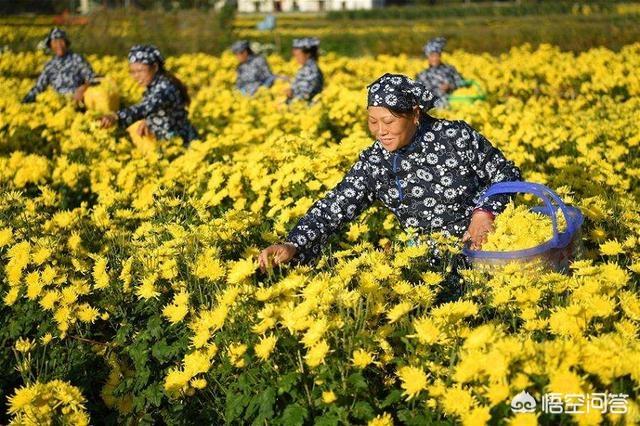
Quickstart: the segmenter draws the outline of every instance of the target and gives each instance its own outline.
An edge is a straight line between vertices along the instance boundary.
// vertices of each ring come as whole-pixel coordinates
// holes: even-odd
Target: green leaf
[[[337,426],[339,423],[339,417],[335,414],[331,413],[327,413],[320,417],[314,419],[314,426]]]
[[[155,423],[153,418],[151,414],[148,413],[138,420],[138,424],[143,425],[152,425]]]
[[[261,394],[259,398],[259,406],[258,415],[252,424],[257,425],[262,425],[267,424],[269,420],[273,418],[274,414],[274,407],[276,400],[276,390],[272,387],[267,387]]]
[[[402,397],[402,392],[397,389],[393,389],[387,396],[380,405],[380,408],[385,408],[398,402],[401,401]]]
[[[151,373],[150,369],[144,367],[144,368],[136,370],[135,379],[134,391],[140,390],[145,388],[148,384]]]
[[[261,398],[260,407],[260,415],[266,419],[272,417],[274,413],[273,409],[276,399],[276,393],[274,387],[268,387],[263,393]]]
[[[398,418],[407,426],[421,426],[427,424],[431,425],[436,424],[450,424],[445,422],[438,422],[434,420],[429,412],[423,414],[419,414],[414,410],[403,410],[398,413]]]
[[[278,393],[281,394],[289,393],[293,387],[299,380],[299,373],[295,372],[290,372],[290,373],[283,375],[278,382]]]
[[[155,316],[150,318],[147,324],[147,328],[150,338],[158,338],[162,336],[163,328],[162,330],[163,321],[160,315]]]
[[[369,403],[364,401],[359,401],[361,402],[356,403],[352,410],[352,414],[356,419],[363,420],[369,420],[375,416],[374,410]]]
[[[302,425],[307,415],[307,409],[303,407],[298,404],[289,404],[285,410],[282,417],[282,421],[285,426],[293,426]]]
[[[260,400],[260,394],[250,397],[249,402],[245,410],[244,415],[244,420],[248,420],[255,417],[259,408]]]
[[[367,389],[368,385],[362,374],[358,372],[359,373],[355,373],[348,377],[347,381],[353,388],[358,389]]]
[[[138,342],[128,347],[128,351],[130,356],[133,361],[136,368],[143,368],[147,365],[148,361],[148,348],[145,342]]]
[[[158,407],[161,405],[162,399],[164,394],[163,393],[162,385],[158,383],[150,386],[144,390],[143,394],[148,402],[152,405]]]
[[[245,395],[241,394],[232,394],[228,392],[226,398],[225,417],[228,423],[230,423],[234,420],[239,419],[242,414],[247,403],[248,403],[249,397]]]
[[[161,362],[166,362],[170,360],[172,356],[173,352],[173,348],[169,345],[167,343],[165,339],[162,339],[154,344],[152,347],[152,354],[154,358]]]
[[[115,337],[114,342],[120,345],[125,345],[129,338],[129,336],[132,331],[133,327],[129,324],[123,324],[118,330]]]

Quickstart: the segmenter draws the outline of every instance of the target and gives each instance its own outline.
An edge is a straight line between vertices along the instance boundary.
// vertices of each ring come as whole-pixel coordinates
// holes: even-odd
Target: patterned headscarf
[[[443,37],[437,37],[428,41],[426,45],[423,48],[425,55],[428,55],[433,52],[437,53],[441,53],[443,51],[446,44],[446,39]]]
[[[69,44],[70,46],[70,42],[65,31],[57,27],[54,27],[47,36],[45,40],[45,45],[50,48],[50,47],[52,40],[57,39],[64,39],[68,48]]]
[[[134,45],[130,50],[128,55],[128,59],[130,63],[142,63],[148,65],[158,64],[160,66],[164,66],[164,59],[160,52],[158,48],[153,45]]]
[[[246,40],[241,40],[234,42],[231,47],[232,52],[235,53],[240,53],[246,50],[250,50],[250,43]]]
[[[314,48],[315,47],[319,47],[320,41],[318,38],[314,37],[306,37],[304,38],[297,38],[293,40],[293,48],[308,49]]]
[[[386,73],[368,86],[368,106],[379,106],[387,108],[393,111],[405,112],[409,112],[416,106],[425,112],[433,108],[437,99],[435,95],[422,84],[407,77],[401,74],[394,74]]]

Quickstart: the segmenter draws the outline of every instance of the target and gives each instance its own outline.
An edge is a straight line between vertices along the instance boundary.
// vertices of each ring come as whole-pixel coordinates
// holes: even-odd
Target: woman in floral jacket
[[[93,69],[84,57],[70,50],[70,42],[65,31],[58,28],[53,28],[50,32],[45,40],[46,46],[53,51],[54,56],[45,66],[36,83],[22,100],[23,103],[30,103],[35,102],[37,95],[50,86],[60,94],[72,94],[74,99],[79,102],[83,100],[84,93],[93,79],[94,75]]]
[[[340,183],[312,206],[288,235],[285,243],[273,245],[263,250],[258,259],[263,270],[272,262],[278,264],[290,261],[307,262],[318,256],[329,237],[375,202],[380,202],[393,212],[404,228],[417,228],[425,233],[438,231],[470,241],[474,247],[480,247],[492,227],[494,216],[505,208],[509,196],[495,196],[485,200],[480,199],[483,191],[493,183],[520,180],[520,173],[517,167],[511,162],[483,136],[465,122],[437,119],[425,113],[434,106],[436,96],[422,85],[402,75],[385,74],[368,87],[368,126],[376,141],[361,153],[359,158]]]
[[[465,81],[459,72],[453,66],[443,63],[441,57],[446,41],[445,37],[437,37],[428,41],[424,48],[424,53],[427,58],[429,63],[429,67],[418,74],[415,78],[424,85],[429,90],[437,96],[438,100],[437,106],[442,107],[447,106],[447,94],[465,85]]]
[[[124,128],[139,120],[144,120],[137,130],[141,136],[151,135],[160,140],[165,140],[175,137],[181,137],[185,146],[198,137],[197,132],[188,119],[187,107],[190,101],[186,86],[175,76],[165,69],[164,59],[157,47],[150,45],[135,45],[130,50],[128,57],[131,76],[141,86],[146,88],[142,100],[138,103],[101,118],[102,127],[108,127],[116,123]]]
[[[261,55],[255,54],[252,50],[248,41],[244,40],[238,40],[231,47],[232,52],[236,55],[239,63],[237,69],[236,87],[245,95],[254,95],[260,86],[270,87],[274,84],[275,78],[265,58]]]
[[[320,42],[316,37],[308,38],[294,39],[292,52],[295,59],[301,66],[289,88],[286,93],[287,97],[287,102],[298,99],[309,101],[323,90],[324,82],[323,74],[318,66],[319,46]]]

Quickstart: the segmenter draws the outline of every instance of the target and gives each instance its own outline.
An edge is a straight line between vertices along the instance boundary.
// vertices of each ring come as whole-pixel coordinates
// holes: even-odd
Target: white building
[[[300,11],[301,12],[315,12],[345,10],[370,9],[384,6],[384,0],[238,0],[238,11],[246,13],[254,13],[258,12],[263,13],[286,12]]]

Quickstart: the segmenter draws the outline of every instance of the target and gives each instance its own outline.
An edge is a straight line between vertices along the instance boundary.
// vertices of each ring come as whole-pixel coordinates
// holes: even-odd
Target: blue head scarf
[[[65,31],[57,27],[54,27],[49,33],[46,38],[45,41],[45,45],[49,48],[50,48],[52,40],[58,39],[62,39],[65,40],[67,47],[70,45],[70,42]]]
[[[250,50],[250,43],[246,40],[241,40],[234,42],[231,47],[232,52],[235,53],[240,53],[246,50]]]
[[[411,112],[415,106],[425,112],[433,108],[437,99],[435,95],[422,84],[401,74],[394,74],[386,73],[368,86],[368,106],[378,106],[387,108],[393,111],[404,112]]]
[[[428,41],[423,48],[425,55],[429,55],[429,53],[440,53],[443,51],[446,44],[446,39],[443,37],[437,37]]]
[[[142,63],[148,65],[152,65],[157,64],[162,68],[164,64],[164,59],[160,52],[158,48],[153,45],[134,45],[130,50],[128,55],[128,59],[130,63]]]
[[[293,48],[306,49],[316,48],[319,47],[320,41],[318,38],[314,37],[307,37],[303,38],[297,38],[293,40]]]

